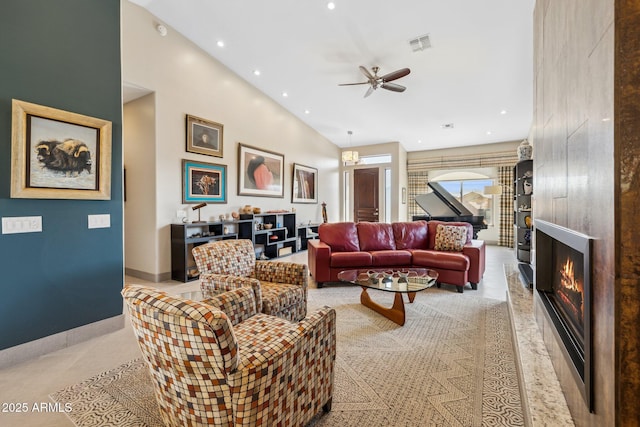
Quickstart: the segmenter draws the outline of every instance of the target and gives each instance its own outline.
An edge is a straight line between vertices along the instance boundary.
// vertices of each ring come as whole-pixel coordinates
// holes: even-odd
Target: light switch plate
[[[110,214],[97,214],[95,215],[88,215],[88,229],[103,228],[110,228]]]
[[[2,234],[32,233],[33,232],[42,232],[42,216],[29,216],[27,217],[2,217]]]

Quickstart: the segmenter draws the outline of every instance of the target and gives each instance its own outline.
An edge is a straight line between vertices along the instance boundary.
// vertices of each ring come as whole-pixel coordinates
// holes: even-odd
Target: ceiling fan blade
[[[369,84],[369,82],[362,82],[358,83],[353,83],[341,84],[337,84],[340,86],[357,85]]]
[[[369,96],[374,92],[375,89],[372,85],[371,88],[370,86],[364,96],[364,98],[368,97]]]
[[[369,79],[375,79],[375,77],[370,73],[368,69],[363,66],[359,66],[359,68],[364,75]]]
[[[406,89],[406,87],[396,84],[383,82],[385,83],[382,83],[381,87],[388,90],[396,92],[404,92]]]
[[[403,68],[387,74],[379,78],[384,82],[389,82],[403,77],[409,74],[411,69],[407,68]]]

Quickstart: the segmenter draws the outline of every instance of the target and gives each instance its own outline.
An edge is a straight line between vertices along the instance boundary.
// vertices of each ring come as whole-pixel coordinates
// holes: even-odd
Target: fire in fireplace
[[[593,410],[591,348],[591,249],[593,239],[581,233],[541,220],[535,220],[535,239],[536,250],[534,286],[542,304],[545,314],[553,326],[555,335],[570,366],[574,368],[573,375],[582,392],[589,409]]]

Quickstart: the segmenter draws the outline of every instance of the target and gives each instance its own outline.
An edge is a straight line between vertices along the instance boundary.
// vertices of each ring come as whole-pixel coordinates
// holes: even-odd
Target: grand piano
[[[432,191],[416,196],[415,201],[428,215],[415,215],[412,217],[413,221],[422,220],[437,220],[451,222],[469,222],[473,227],[474,240],[477,236],[478,231],[488,228],[484,220],[484,216],[480,215],[475,215],[469,210],[443,187],[438,182],[429,182],[428,185]]]

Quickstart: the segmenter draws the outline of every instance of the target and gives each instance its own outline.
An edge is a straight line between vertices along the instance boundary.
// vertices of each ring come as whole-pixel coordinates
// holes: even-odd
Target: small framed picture
[[[68,199],[111,200],[111,163],[112,123],[106,120],[13,99],[12,104],[13,118],[12,122],[11,179],[11,198],[46,199]]]
[[[226,203],[226,166],[222,165],[199,162],[183,159],[182,164],[183,190],[183,198],[182,202],[186,204],[191,203]]]
[[[284,155],[277,153],[242,144],[239,144],[238,163],[238,195],[245,195],[271,197],[284,197],[284,187],[283,183],[284,173]]]
[[[295,163],[293,164],[292,193],[292,203],[317,203],[318,201],[317,195],[318,181],[318,169]]]
[[[218,157],[223,157],[223,125],[218,123],[190,115],[186,115],[186,151],[206,155]]]

